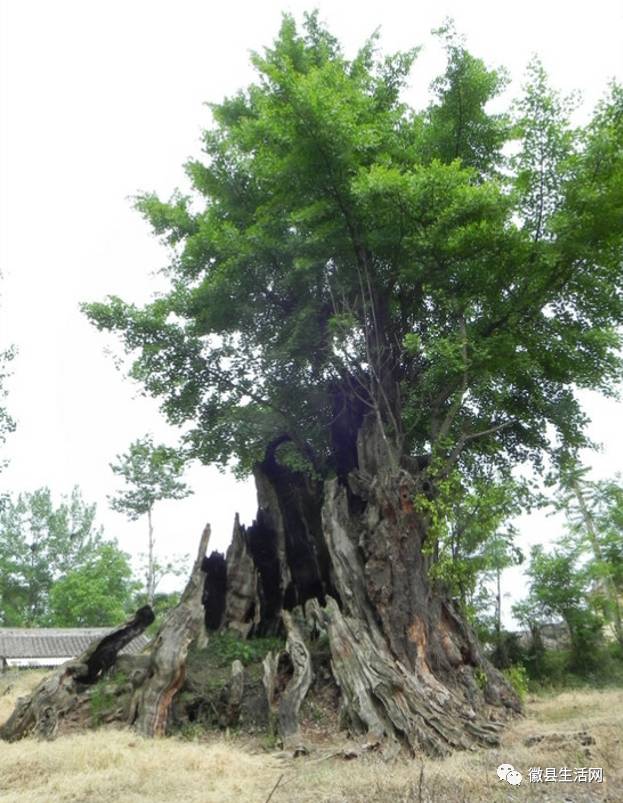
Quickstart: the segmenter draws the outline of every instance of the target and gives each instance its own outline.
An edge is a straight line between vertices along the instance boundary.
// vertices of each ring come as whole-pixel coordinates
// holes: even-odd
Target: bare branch
[[[456,463],[466,445],[472,441],[482,437],[496,433],[510,426],[515,423],[516,419],[509,420],[480,431],[472,433],[464,433],[459,439],[457,443],[448,456],[445,462],[440,478],[447,476],[452,468]]]

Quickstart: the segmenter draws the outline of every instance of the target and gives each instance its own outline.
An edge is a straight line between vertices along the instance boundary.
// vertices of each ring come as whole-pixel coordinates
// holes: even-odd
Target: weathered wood
[[[152,645],[150,664],[145,681],[135,690],[130,711],[130,721],[139,732],[147,736],[159,736],[165,734],[169,711],[174,697],[184,683],[186,658],[190,643],[199,636],[205,626],[202,599],[204,588],[204,560],[210,536],[210,526],[206,525],[202,534],[197,556],[187,585],[177,606],[170,612],[158,631]]]
[[[499,742],[499,724],[477,720],[476,714],[441,685],[408,670],[393,658],[387,648],[378,648],[362,621],[343,616],[334,600],[328,599],[325,608],[318,611],[326,623],[331,644],[333,671],[339,685],[346,707],[351,730],[366,735],[368,741],[378,742],[386,757],[393,757],[405,742],[413,754],[444,755],[453,749],[467,749],[475,742],[495,747]]]
[[[0,729],[0,740],[15,741],[29,735],[51,738],[56,735],[64,720],[72,717],[88,698],[90,689],[115,662],[119,651],[145,630],[154,620],[154,613],[148,605],[137,611],[133,618],[91,645],[78,659],[65,663],[41,681],[29,696],[19,699],[11,716]]]
[[[238,723],[244,690],[244,667],[240,660],[233,660],[231,670],[231,678],[229,686],[229,691],[226,722],[226,726],[234,726]]]
[[[242,637],[287,634],[286,650],[265,657],[262,684],[235,661],[231,676],[204,706],[213,724],[278,728],[284,747],[300,749],[299,709],[312,683],[312,665],[307,643],[326,632],[333,676],[339,688],[341,723],[392,757],[402,747],[415,754],[442,755],[454,749],[497,744],[505,712],[519,710],[519,700],[504,678],[486,661],[470,628],[445,594],[430,580],[429,526],[414,501],[418,494],[429,494],[419,461],[400,461],[369,419],[359,429],[356,453],[344,452],[348,473],[320,483],[279,464],[274,451],[255,469],[260,507],[254,524],[246,530],[236,518],[233,540],[227,554],[224,578],[222,556],[205,559],[210,530],[206,527],[187,588],[154,639],[151,654],[133,662],[117,661],[129,679],[125,700],[104,716],[132,723],[143,735],[165,734],[174,697],[183,684],[189,643],[205,643],[207,622],[211,629],[234,629]],[[58,716],[76,716],[85,710],[86,690],[115,663],[115,649],[131,631],[104,640],[64,675],[55,674],[42,691],[38,719],[27,706],[15,714],[15,730],[29,731],[37,720],[40,733],[55,732]],[[201,689],[194,688],[193,717],[202,710]]]
[[[119,652],[137,636],[141,634],[154,620],[154,612],[148,604],[138,610],[133,619],[92,645],[80,658],[79,662],[86,665],[86,672],[76,676],[76,680],[89,685],[94,683],[109,669],[114,665],[117,659]]]
[[[288,663],[283,654],[265,659],[263,680],[271,712],[277,719],[284,743],[298,738],[298,706],[306,691],[304,641],[326,629],[328,634],[333,673],[341,691],[340,718],[392,756],[402,746],[413,752],[437,755],[476,744],[497,744],[499,724],[489,720],[503,720],[509,711],[520,711],[519,699],[503,676],[485,659],[471,630],[441,588],[430,580],[429,524],[414,502],[417,496],[432,493],[426,475],[426,460],[401,459],[373,416],[361,417],[340,428],[342,474],[319,483],[278,463],[278,440],[255,470],[259,507],[255,523],[247,530],[236,521],[234,540],[227,555],[227,603],[223,626],[235,629],[245,637],[277,633],[285,626],[293,650]],[[304,629],[290,617],[303,604],[308,619]],[[288,672],[292,672],[287,690],[280,690]]]
[[[232,541],[227,551],[226,562],[226,594],[224,615],[222,621],[224,627],[237,631],[241,636],[245,637],[259,621],[260,611],[260,603],[258,593],[258,572],[248,548],[245,528],[240,525],[239,517],[236,513],[233,531]]]
[[[274,702],[277,670],[278,669],[279,653],[273,654],[272,652],[268,652],[263,661],[263,673],[262,682],[264,687],[269,708],[271,711]]]
[[[376,444],[363,444],[360,453],[360,469],[349,474],[349,488],[335,479],[324,483],[323,530],[331,557],[335,583],[341,597],[341,606],[328,597],[326,607],[308,603],[308,612],[326,624],[330,642],[333,672],[341,690],[343,709],[354,731],[368,732],[368,738],[379,741],[390,756],[403,744],[412,752],[439,755],[477,743],[493,745],[498,742],[499,725],[482,716],[486,702],[506,709],[519,710],[519,702],[509,685],[480,654],[475,638],[439,590],[432,587],[428,575],[428,562],[423,545],[427,529],[411,502],[416,493],[416,481],[405,468],[396,470],[392,462],[383,462],[383,444],[378,438]],[[486,680],[484,696],[476,681]],[[353,495],[362,501],[354,506]]]
[[[293,668],[293,673],[280,699],[278,714],[279,731],[284,749],[299,748],[301,742],[298,716],[301,705],[308,691],[313,679],[310,655],[299,628],[288,611],[283,611],[282,615],[287,634],[287,638],[285,651],[288,655]]]

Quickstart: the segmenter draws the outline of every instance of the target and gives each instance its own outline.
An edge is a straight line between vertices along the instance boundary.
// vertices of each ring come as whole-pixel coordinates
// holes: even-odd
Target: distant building
[[[113,630],[113,628],[0,628],[0,670],[10,667],[51,667],[60,665],[81,655],[93,641],[101,639]],[[141,634],[120,651],[122,653],[137,654],[151,641],[147,635]]]
[[[539,631],[541,636],[543,647],[548,650],[553,650],[568,649],[570,646],[570,640],[568,627],[563,622],[552,622],[539,625]],[[528,649],[532,644],[532,635],[529,631],[523,630],[518,633],[518,641],[521,646]]]

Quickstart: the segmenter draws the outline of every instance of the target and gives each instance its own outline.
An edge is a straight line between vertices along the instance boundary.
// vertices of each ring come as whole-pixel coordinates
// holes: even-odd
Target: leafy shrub
[[[229,667],[234,660],[240,660],[245,666],[262,660],[269,651],[281,651],[284,645],[281,639],[274,637],[261,637],[244,640],[236,634],[230,632],[211,634],[207,648],[207,652],[213,664],[222,667]]]
[[[530,689],[534,691],[557,690],[568,688],[623,686],[623,661],[620,648],[616,643],[594,648],[590,660],[579,666],[572,650],[547,650],[543,652],[538,672],[534,672],[530,664],[526,664],[527,674],[530,680]]]
[[[115,707],[115,700],[119,695],[123,695],[124,691],[123,687],[129,685],[129,679],[126,673],[118,671],[113,674],[103,676],[92,689],[90,696],[90,706],[93,725],[97,727],[102,724],[103,715]]]
[[[206,729],[201,723],[195,722],[187,722],[177,732],[177,737],[182,740],[190,742],[199,741],[205,738],[206,734]]]
[[[504,669],[502,673],[509,682],[523,703],[523,701],[529,689],[529,678],[525,667],[520,664],[516,664]]]
[[[483,691],[485,690],[487,683],[487,677],[485,672],[481,668],[477,668],[474,672],[474,679],[479,688]]]

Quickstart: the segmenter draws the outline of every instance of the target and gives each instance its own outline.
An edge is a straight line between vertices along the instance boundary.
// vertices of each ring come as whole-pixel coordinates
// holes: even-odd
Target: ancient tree
[[[288,16],[273,46],[253,59],[258,79],[244,91],[212,107],[213,124],[204,134],[205,159],[186,164],[193,191],[165,202],[144,194],[137,205],[171,249],[170,291],[141,309],[117,298],[85,307],[97,327],[118,332],[132,358],[131,374],[159,399],[169,422],[186,425],[185,449],[206,463],[236,464],[238,472],[256,476],[259,510],[251,526],[236,525],[229,553],[206,560],[205,621],[210,630],[235,629],[242,638],[288,632],[290,681],[278,704],[286,737],[296,740],[296,711],[308,683],[305,646],[318,633],[327,634],[345,725],[392,750],[400,745],[434,754],[476,743],[493,744],[504,712],[519,709],[518,697],[483,656],[443,574],[435,569],[452,499],[481,482],[504,480],[519,462],[541,467],[544,455],[586,444],[576,388],[611,389],[620,372],[618,326],[623,318],[620,221],[623,208],[623,92],[615,85],[583,130],[568,124],[569,104],[550,89],[537,62],[511,114],[492,114],[488,104],[505,86],[504,74],[471,55],[450,28],[443,29],[448,69],[432,83],[432,100],[423,110],[408,106],[406,84],[417,50],[380,58],[374,38],[349,60],[329,32],[311,15],[300,32]],[[265,680],[271,697],[274,657],[267,657]],[[239,681],[231,677],[232,706],[237,704]]]

